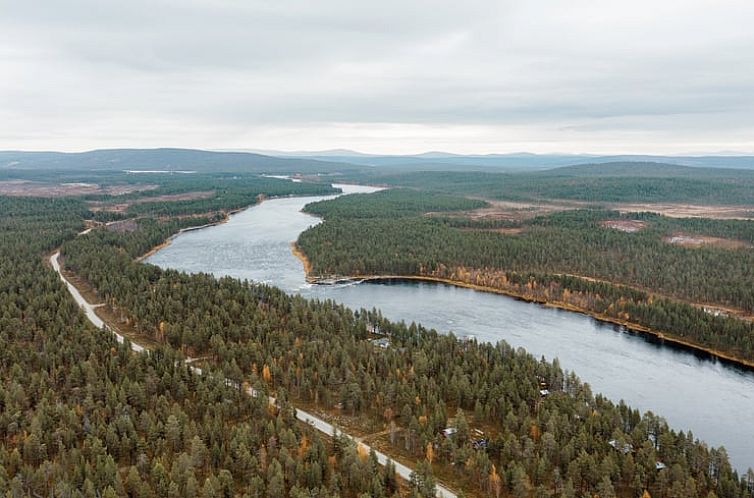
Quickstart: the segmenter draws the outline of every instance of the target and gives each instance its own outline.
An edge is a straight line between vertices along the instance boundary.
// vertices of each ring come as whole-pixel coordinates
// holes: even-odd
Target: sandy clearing
[[[136,184],[110,185],[104,186],[92,183],[77,182],[59,183],[48,183],[23,180],[8,180],[6,181],[0,181],[0,195],[17,196],[52,197],[87,195],[95,194],[120,195],[136,192],[153,190],[159,187],[157,185],[149,184]]]
[[[729,239],[693,234],[675,233],[670,236],[662,238],[664,241],[670,244],[693,248],[697,248],[705,246],[714,246],[726,249],[739,249],[752,247],[751,245],[741,240]]]

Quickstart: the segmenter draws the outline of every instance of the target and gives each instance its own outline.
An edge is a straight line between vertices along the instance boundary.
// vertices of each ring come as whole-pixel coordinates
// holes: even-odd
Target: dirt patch
[[[133,201],[132,204],[138,204],[152,202],[173,202],[191,200],[206,199],[215,195],[215,190],[209,190],[207,191],[200,191],[186,192],[174,194],[169,194],[154,196],[142,197]]]
[[[728,239],[692,234],[675,233],[670,236],[664,238],[663,240],[668,243],[685,247],[696,248],[707,246],[713,246],[728,249],[739,249],[752,247],[751,245],[743,241],[732,239]]]
[[[427,213],[428,216],[435,216],[444,217],[449,216],[467,219],[474,221],[498,221],[502,220],[515,222],[527,220],[539,216],[568,209],[574,209],[574,206],[556,203],[522,202],[505,201],[484,199],[490,206],[473,210],[453,212],[452,213],[442,212],[435,212]]]
[[[691,217],[702,218],[725,219],[752,219],[752,206],[718,206],[683,204],[653,204],[655,203],[625,204],[621,203],[619,204],[610,204],[609,207],[623,212],[641,212],[645,211],[658,213],[669,217],[684,218]]]
[[[0,195],[17,196],[52,197],[87,195],[95,194],[122,195],[135,192],[153,190],[159,187],[157,185],[147,184],[135,184],[102,186],[97,184],[80,182],[58,183],[47,183],[22,180],[10,180],[6,181],[0,181]]]
[[[205,199],[210,198],[216,194],[214,190],[196,191],[173,194],[168,194],[153,196],[147,196],[124,202],[96,201],[92,201],[88,203],[89,209],[94,212],[99,211],[119,212],[120,213],[124,212],[132,205],[153,202],[174,202],[192,200]]]
[[[159,185],[153,184],[136,184],[132,185],[131,184],[127,185],[112,185],[101,187],[105,194],[116,196],[128,194],[138,192],[150,191],[159,188]]]
[[[603,227],[617,230],[628,233],[634,233],[639,231],[646,227],[646,222],[638,220],[605,220],[600,223]]]
[[[702,205],[675,203],[625,203],[593,202],[572,200],[552,199],[533,201],[509,201],[484,199],[492,206],[486,208],[465,212],[466,216],[483,218],[522,220],[559,211],[588,208],[596,205],[624,213],[631,212],[654,212],[668,217],[683,218],[690,217],[720,219],[754,219],[754,206],[740,205]]]
[[[106,229],[113,232],[120,233],[127,233],[136,231],[138,229],[138,225],[134,219],[128,219],[130,220],[115,221],[106,225]]]
[[[86,203],[90,211],[95,212],[105,211],[112,212],[121,213],[125,212],[130,204],[128,203],[114,203],[103,201],[91,201]]]
[[[511,227],[489,228],[481,228],[465,227],[460,229],[463,231],[476,232],[489,232],[498,233],[506,235],[517,235],[523,233],[526,229],[523,227]]]

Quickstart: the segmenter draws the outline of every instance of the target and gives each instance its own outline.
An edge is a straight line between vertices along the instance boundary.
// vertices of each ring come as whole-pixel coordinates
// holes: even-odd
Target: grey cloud
[[[481,133],[475,142],[500,152],[527,144],[580,152],[597,134],[626,152],[673,152],[677,144],[696,140],[707,122],[720,125],[707,133],[708,142],[726,149],[754,148],[746,133],[754,130],[754,34],[749,28],[754,20],[754,6],[749,2],[698,0],[654,2],[512,0],[460,2],[244,1],[64,1],[0,2],[0,147],[83,148],[117,145],[163,145],[279,148],[288,130],[292,149],[301,129],[309,131],[307,147],[367,147],[388,152],[396,147],[394,135],[402,126],[413,148],[458,147],[459,141]],[[664,136],[664,142],[635,140],[642,130]],[[358,130],[358,138],[342,135],[343,129]],[[335,143],[339,137],[359,143]],[[425,133],[427,147],[422,147],[421,133]]]

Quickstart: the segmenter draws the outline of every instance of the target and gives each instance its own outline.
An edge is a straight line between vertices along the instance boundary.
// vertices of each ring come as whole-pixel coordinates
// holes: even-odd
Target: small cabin
[[[633,451],[633,446],[629,443],[621,443],[613,438],[607,443],[615,449],[623,453],[623,454],[627,454]]]
[[[478,438],[480,439],[476,439],[472,440],[472,444],[473,448],[478,450],[482,449],[486,449],[488,446],[488,439],[484,438]]]
[[[390,346],[390,342],[389,338],[385,337],[374,339],[370,341],[373,345],[378,347],[382,349],[386,349]]]
[[[457,432],[457,429],[453,427],[448,427],[442,430],[443,437],[444,436],[447,438],[451,437],[453,435]]]

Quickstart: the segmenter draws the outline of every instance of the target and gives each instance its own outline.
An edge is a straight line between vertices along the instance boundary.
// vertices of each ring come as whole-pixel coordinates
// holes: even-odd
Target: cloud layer
[[[702,0],[652,1],[575,0],[362,2],[344,1],[132,0],[0,1],[0,148],[81,150],[95,147],[140,146],[306,149],[349,147],[374,152],[415,152],[436,149],[464,152],[651,152],[672,153],[754,149],[754,5],[749,1]]]

